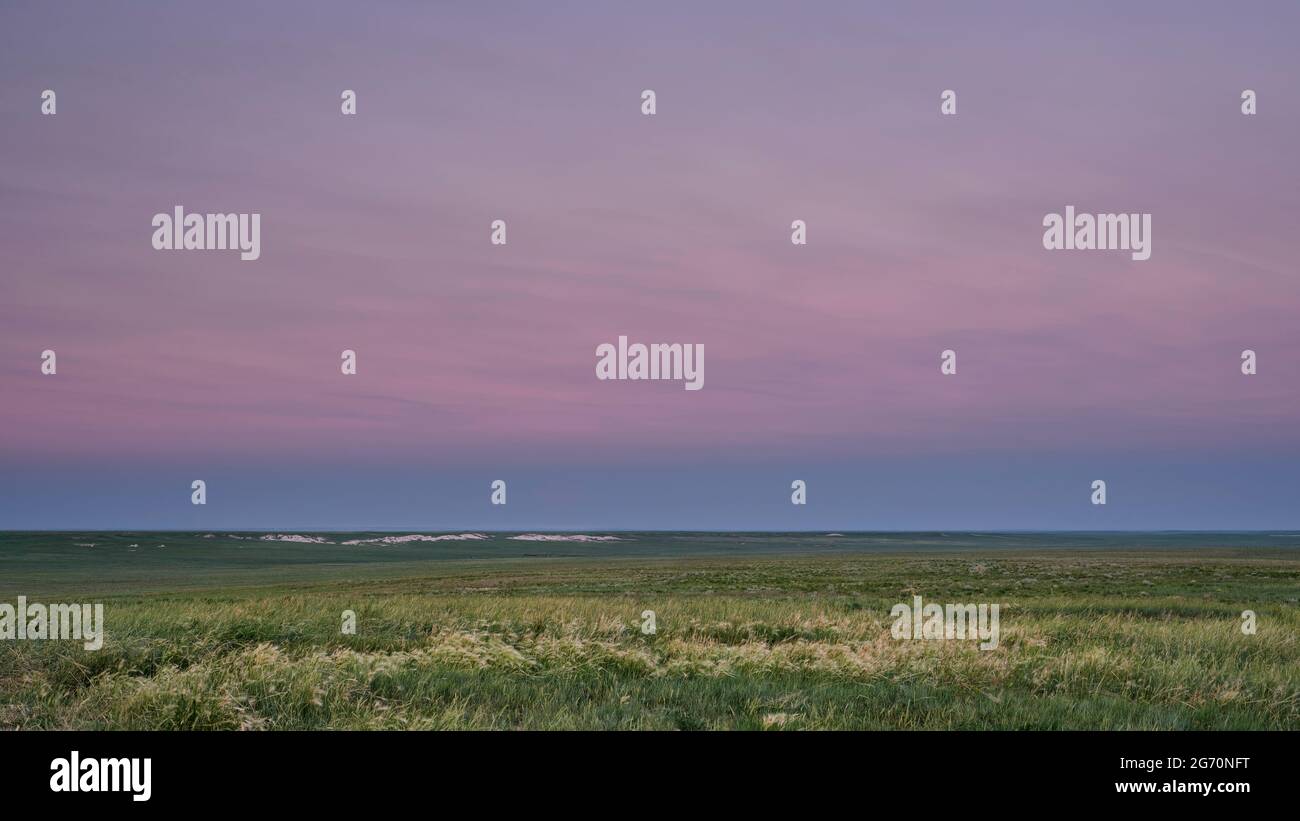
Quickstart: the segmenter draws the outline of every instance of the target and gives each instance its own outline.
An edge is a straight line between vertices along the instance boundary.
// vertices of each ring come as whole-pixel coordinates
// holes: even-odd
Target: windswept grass
[[[22,728],[243,729],[339,728],[630,729],[1048,728],[1300,729],[1300,560],[1287,553],[991,553],[986,554],[510,561],[403,565],[392,577],[268,587],[118,595],[104,599],[109,634],[103,650],[88,653],[76,642],[0,642],[0,726]],[[975,642],[896,641],[890,637],[890,607],[918,593],[929,602],[1000,603],[1002,641],[995,651],[979,651]],[[342,611],[357,612],[357,635],[340,633]],[[1241,613],[1258,613],[1258,634],[1242,635]],[[655,610],[657,633],[641,633],[640,613]]]

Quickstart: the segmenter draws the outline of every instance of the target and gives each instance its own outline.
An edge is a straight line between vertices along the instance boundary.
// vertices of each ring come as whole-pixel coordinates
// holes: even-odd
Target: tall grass
[[[102,650],[88,653],[76,642],[0,642],[0,726],[22,728],[239,729],[360,728],[588,729],[1167,728],[1300,729],[1300,562],[1283,556],[1058,554],[981,556],[897,556],[447,564],[361,582],[117,596],[106,600],[107,639]],[[984,602],[1001,604],[1001,646],[981,652],[975,642],[896,641],[890,637],[889,608],[915,594],[933,602]],[[657,633],[643,635],[638,620],[643,609],[656,611]],[[1258,613],[1258,634],[1242,635],[1241,612]],[[357,612],[357,635],[340,633],[342,611]]]

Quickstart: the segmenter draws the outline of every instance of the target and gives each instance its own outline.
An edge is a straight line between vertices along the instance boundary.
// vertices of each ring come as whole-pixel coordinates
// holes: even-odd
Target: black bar
[[[6,797],[42,807],[116,807],[129,812],[161,808],[254,809],[270,803],[296,808],[397,807],[408,800],[428,804],[427,813],[449,812],[468,798],[489,805],[552,806],[570,792],[578,804],[631,789],[643,798],[677,796],[666,808],[685,809],[678,800],[684,790],[705,791],[714,800],[761,806],[774,794],[820,800],[838,792],[883,811],[880,796],[907,797],[919,811],[946,804],[990,808],[1027,799],[1047,799],[1053,811],[1095,806],[1159,808],[1194,802],[1217,811],[1246,801],[1291,802],[1296,794],[1292,765],[1296,734],[1231,732],[983,732],[657,733],[448,732],[100,733],[74,731],[0,733],[0,765]],[[131,792],[53,792],[54,759],[70,760],[74,750],[84,768],[87,759],[150,758],[149,800],[135,801]],[[1211,784],[1215,792],[1167,791],[1174,784]],[[1120,791],[1122,785],[1154,785],[1155,792],[1140,795]],[[643,807],[625,799],[609,811],[620,815]],[[1161,762],[1147,767],[1121,766],[1123,761]]]

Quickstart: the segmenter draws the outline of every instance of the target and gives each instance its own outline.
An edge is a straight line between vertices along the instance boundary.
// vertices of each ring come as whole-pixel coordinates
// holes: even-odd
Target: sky
[[[0,529],[172,528],[331,529],[1300,529],[1300,271],[1295,260],[1300,204],[1300,5],[1185,3],[949,3],[483,4],[231,3],[4,3],[0,22]],[[180,204],[188,211],[261,213],[261,259],[241,262],[237,252],[153,250],[151,218]],[[1153,255],[1044,250],[1042,218],[1065,210],[1151,213]],[[618,339],[704,345],[706,385],[597,380],[595,348]],[[1258,114],[1241,115],[1241,90],[1257,91]],[[490,505],[492,480],[507,481],[507,505]],[[341,90],[357,91],[357,115],[340,113]],[[357,375],[340,373],[341,350],[357,351]],[[1241,374],[1241,350],[1257,351],[1258,374]],[[191,480],[207,482],[207,505],[191,505]],[[792,480],[807,482],[808,504],[790,504]],[[942,350],[957,351],[958,373],[940,374]],[[508,222],[507,245],[490,244],[494,219]],[[40,114],[42,90],[57,91],[57,114]],[[957,92],[957,115],[939,113],[944,89]],[[1091,505],[1093,480],[1107,481],[1107,505]],[[40,373],[44,349],[57,351],[57,375]],[[807,222],[808,244],[790,243],[794,219]],[[656,114],[641,114],[642,90],[656,91]]]

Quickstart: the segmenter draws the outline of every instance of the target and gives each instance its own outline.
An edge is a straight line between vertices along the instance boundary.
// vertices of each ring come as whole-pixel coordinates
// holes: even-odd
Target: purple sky
[[[907,4],[876,14],[859,4],[498,4],[434,9],[424,4],[5,4],[0,24],[0,527],[715,527],[1300,528],[1300,267],[1295,263],[1300,220],[1300,6],[1284,2],[1234,10],[1223,4],[996,4]],[[237,253],[153,251],[150,218],[179,204],[188,210],[262,213],[262,259],[241,263]],[[595,347],[623,334],[635,341],[704,343],[705,387],[595,380]],[[1082,211],[1151,212],[1154,254],[1045,252],[1041,219],[1072,204]],[[514,480],[506,510],[488,506],[488,480]],[[192,478],[209,479],[209,505],[189,505]],[[1094,478],[1111,483],[1107,507],[1087,504]],[[810,482],[808,507],[788,504],[793,478]],[[939,375],[939,351],[957,349],[959,374]],[[509,245],[489,245],[489,223],[508,220]],[[1243,88],[1259,92],[1259,115],[1238,113]],[[939,93],[957,90],[958,116],[939,115]],[[791,220],[808,221],[809,245],[789,244]],[[342,349],[358,351],[359,375],[339,374]],[[358,91],[358,116],[339,114],[342,89]],[[1259,352],[1259,374],[1240,374],[1241,349]],[[58,351],[58,376],[38,373],[43,349]],[[40,115],[40,91],[57,90],[58,115]],[[639,114],[643,88],[658,92],[658,114]]]

